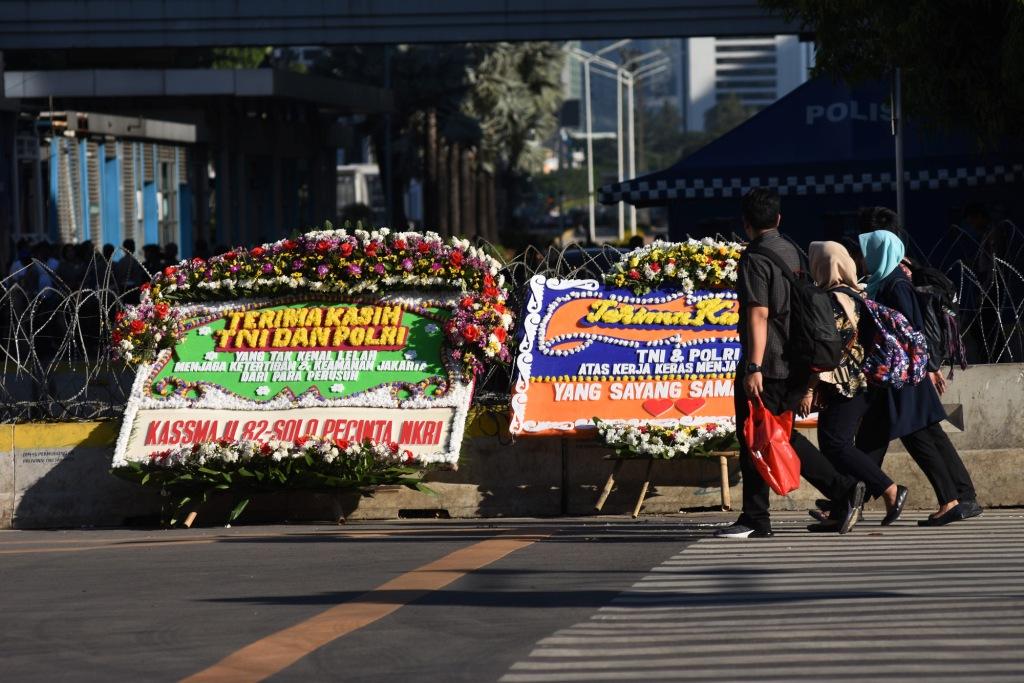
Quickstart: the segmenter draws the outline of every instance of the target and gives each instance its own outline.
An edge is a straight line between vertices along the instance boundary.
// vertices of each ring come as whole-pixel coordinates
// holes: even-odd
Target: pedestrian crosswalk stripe
[[[856,680],[872,678],[942,682],[1022,680],[1024,670],[1024,536],[1024,517],[1017,511],[989,511],[981,518],[940,529],[920,528],[909,522],[886,528],[863,524],[848,536],[807,534],[798,515],[787,516],[773,538],[752,540],[702,538],[646,574],[584,621],[569,625],[540,640],[525,660],[516,662],[502,678],[503,682],[674,680],[817,681],[831,678]]]

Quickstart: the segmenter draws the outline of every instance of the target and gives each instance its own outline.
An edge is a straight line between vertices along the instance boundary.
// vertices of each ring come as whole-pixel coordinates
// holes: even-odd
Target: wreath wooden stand
[[[640,493],[632,513],[632,519],[638,517],[649,488],[654,458],[632,458],[609,456],[605,459],[616,461],[595,505],[596,511],[601,511],[615,484],[615,478],[626,460],[646,460],[647,463],[643,482]],[[738,457],[738,451],[716,451],[709,454],[709,456],[718,456],[720,465],[721,493],[721,507],[723,511],[730,511],[732,507],[729,481],[728,458]]]

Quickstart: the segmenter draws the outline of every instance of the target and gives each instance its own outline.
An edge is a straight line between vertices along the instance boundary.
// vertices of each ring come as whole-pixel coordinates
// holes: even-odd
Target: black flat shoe
[[[840,525],[839,534],[845,534],[851,531],[860,518],[860,512],[863,505],[866,488],[864,482],[858,481],[849,494],[846,503],[846,512],[842,520],[836,520]]]
[[[958,505],[945,513],[937,517],[929,517],[923,520],[918,521],[918,526],[929,527],[935,527],[944,526],[957,521],[962,521],[964,517]]]
[[[901,486],[897,486],[896,500],[892,509],[885,516],[881,523],[882,526],[887,526],[892,524],[900,518],[902,514],[908,495],[908,491],[907,487]]]
[[[807,510],[810,517],[820,523],[828,522],[830,520],[829,515],[821,510]]]
[[[960,510],[963,519],[968,519],[979,516],[983,514],[983,509],[974,498],[969,500],[961,501],[957,506]]]

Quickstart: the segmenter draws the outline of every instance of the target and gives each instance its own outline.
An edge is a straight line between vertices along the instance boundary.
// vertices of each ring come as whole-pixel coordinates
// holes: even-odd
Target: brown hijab
[[[810,244],[809,249],[810,274],[817,283],[824,288],[830,290],[837,287],[848,287],[858,292],[863,292],[863,286],[858,283],[855,263],[845,247],[841,243],[830,241],[815,241]],[[838,296],[837,299],[850,321],[857,321],[857,313],[855,305],[847,296]]]

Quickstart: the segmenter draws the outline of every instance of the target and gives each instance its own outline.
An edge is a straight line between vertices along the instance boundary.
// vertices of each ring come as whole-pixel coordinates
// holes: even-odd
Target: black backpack
[[[830,295],[810,278],[805,267],[796,274],[777,253],[756,246],[748,247],[748,252],[766,257],[776,265],[790,283],[790,324],[786,352],[789,363],[813,373],[832,370],[838,367],[841,360],[843,348],[835,322]]]
[[[961,369],[967,370],[966,354],[957,323],[958,305],[955,285],[942,271],[936,268],[912,262],[911,266],[912,282],[921,311],[924,325],[922,330],[929,347],[929,370],[938,372],[947,361],[952,372],[954,365],[960,365]]]

